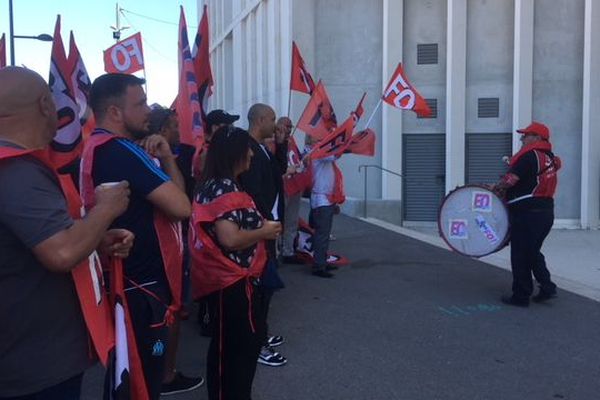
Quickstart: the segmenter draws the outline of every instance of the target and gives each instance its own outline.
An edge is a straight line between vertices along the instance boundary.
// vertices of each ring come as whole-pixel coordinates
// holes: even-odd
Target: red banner
[[[358,122],[364,113],[364,110],[363,103],[366,96],[366,92],[364,92],[355,110],[351,113],[354,117],[355,118],[355,122]]]
[[[292,63],[291,72],[290,89],[308,94],[312,94],[315,88],[315,84],[311,75],[308,71],[298,48],[294,41],[292,44]]]
[[[0,39],[0,68],[5,67],[6,65],[6,49],[5,38],[5,34],[2,34],[2,36]]]
[[[208,99],[212,94],[213,78],[210,64],[209,43],[209,26],[207,5],[204,5],[202,17],[196,35],[192,52],[192,56],[198,87],[198,92],[202,114],[203,123],[205,120]]]
[[[382,97],[383,101],[395,107],[402,109],[414,111],[418,115],[422,117],[429,117],[433,113],[423,98],[409,82],[404,73],[401,62],[399,63],[391,79],[386,88]]]
[[[327,93],[321,81],[320,80],[313,92],[311,97],[296,126],[309,135],[316,139],[320,139],[328,135],[331,130],[337,127],[337,120]]]
[[[179,36],[178,45],[179,75],[179,89],[176,101],[176,108],[179,121],[179,127],[182,143],[201,146],[201,142],[203,137],[203,128],[201,108],[198,93],[197,79],[189,43],[187,32],[187,26],[184,11],[182,6],[180,6]]]
[[[141,34],[139,32],[121,41],[104,51],[104,68],[107,73],[119,73],[130,74],[140,70],[144,69],[143,51]]]

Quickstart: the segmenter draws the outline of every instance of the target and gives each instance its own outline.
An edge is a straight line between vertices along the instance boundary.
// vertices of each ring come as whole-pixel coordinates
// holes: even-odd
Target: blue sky
[[[198,9],[196,0],[120,0],[118,5],[125,10],[125,17],[121,16],[121,24],[130,27],[122,33],[122,40],[138,31],[142,33],[149,103],[157,102],[169,106],[177,92],[177,26],[179,19],[179,5],[183,5],[185,10],[190,41],[193,41],[198,23]],[[103,74],[103,50],[115,44],[110,26],[116,24],[115,9],[115,0],[13,0],[14,30],[15,35],[37,35],[43,33],[53,34],[56,15],[61,14],[62,28],[61,32],[64,44],[68,52],[69,31],[73,30],[77,44],[91,79]],[[51,43],[28,39],[15,39],[15,65],[23,65],[34,70],[47,79],[49,71]],[[9,0],[0,0],[0,35],[6,32],[8,48],[9,20]],[[7,47],[7,62],[10,63],[10,51]],[[166,22],[160,22],[152,19],[157,19]]]

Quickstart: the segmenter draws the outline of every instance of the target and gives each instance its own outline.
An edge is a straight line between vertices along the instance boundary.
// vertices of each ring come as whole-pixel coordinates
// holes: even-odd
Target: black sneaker
[[[502,303],[509,305],[520,307],[528,307],[529,305],[529,301],[528,299],[522,300],[510,295],[505,295],[500,298]]]
[[[532,301],[536,303],[541,303],[551,299],[557,297],[557,293],[556,291],[552,292],[548,292],[540,290],[537,295],[536,295],[532,297]]]
[[[204,384],[204,379],[201,377],[188,377],[184,375],[177,371],[173,380],[169,383],[162,383],[161,394],[164,396],[177,394],[186,392],[191,391],[198,388]]]
[[[279,353],[274,351],[270,346],[263,346],[260,351],[259,356],[257,362],[261,364],[276,367],[285,365],[287,363],[287,359]]]
[[[327,271],[324,269],[316,269],[312,270],[312,275],[317,276],[323,278],[331,278],[334,276],[331,272]]]
[[[273,335],[275,336],[269,336],[267,340],[267,342],[268,346],[272,347],[276,347],[284,343],[284,339],[282,336],[278,335]]]

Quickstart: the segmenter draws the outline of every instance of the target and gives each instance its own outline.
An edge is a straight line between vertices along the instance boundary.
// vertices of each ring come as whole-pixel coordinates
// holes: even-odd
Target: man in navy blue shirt
[[[130,184],[131,194],[129,206],[124,214],[114,221],[114,227],[127,228],[135,234],[136,240],[129,257],[124,264],[126,295],[146,384],[151,399],[159,398],[164,369],[164,353],[168,340],[168,329],[162,324],[172,296],[166,272],[155,222],[155,213],[161,213],[172,221],[180,221],[189,217],[191,212],[190,202],[185,193],[185,183],[166,138],[159,135],[148,135],[148,119],[150,111],[142,85],[145,81],[132,75],[120,74],[106,74],[96,79],[91,87],[90,102],[98,126],[91,136],[100,135],[107,141],[99,143],[91,152],[84,154],[82,173],[85,174],[86,164],[91,166],[91,177],[95,186],[103,183],[127,180]],[[90,141],[98,140],[99,136]]]

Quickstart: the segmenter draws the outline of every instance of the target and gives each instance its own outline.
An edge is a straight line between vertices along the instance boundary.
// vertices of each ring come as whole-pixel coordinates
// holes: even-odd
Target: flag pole
[[[381,105],[382,103],[382,98],[380,98],[375,108],[367,121],[367,122],[363,130],[368,128],[375,114]]]

